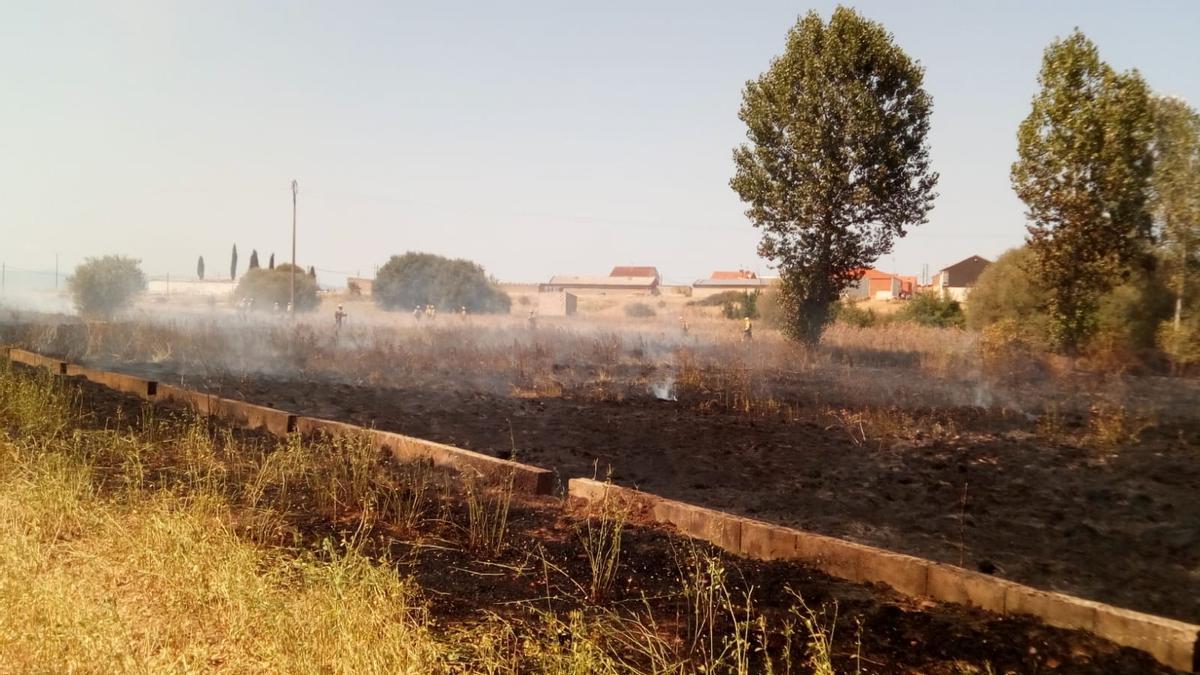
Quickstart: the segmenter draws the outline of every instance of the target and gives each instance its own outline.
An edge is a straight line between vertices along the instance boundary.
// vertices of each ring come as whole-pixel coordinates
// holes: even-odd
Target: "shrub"
[[[777,328],[781,327],[787,320],[779,303],[778,290],[768,290],[761,295],[757,302],[756,308],[760,319],[764,324]]]
[[[74,274],[67,279],[67,284],[77,310],[83,316],[107,319],[129,306],[137,294],[147,287],[146,278],[140,268],[140,260],[114,255],[98,258],[88,258],[76,268]]]
[[[1200,321],[1194,317],[1189,321],[1182,322],[1177,330],[1172,321],[1165,321],[1160,324],[1157,334],[1157,341],[1158,345],[1171,361],[1177,371],[1182,371],[1200,362]]]
[[[849,325],[860,328],[871,327],[877,323],[878,318],[874,311],[869,308],[864,309],[859,307],[854,302],[840,301],[833,306],[833,312],[834,320]]]
[[[636,302],[625,305],[624,312],[627,317],[634,318],[646,318],[656,316],[656,311],[646,303]]]
[[[452,311],[464,306],[472,313],[508,313],[511,307],[511,300],[485,272],[479,264],[461,259],[451,259],[427,253],[408,252],[400,256],[393,256],[378,271],[373,289],[374,301],[383,309],[410,310],[417,305],[432,305]]]
[[[690,306],[719,307],[731,302],[740,302],[745,292],[735,291],[730,290],[711,295],[704,298],[686,302]]]
[[[927,326],[938,327],[964,327],[966,320],[960,304],[955,300],[941,297],[936,293],[918,293],[893,315],[896,321],[907,321]]]
[[[254,302],[253,307],[257,309],[272,309],[277,302],[281,309],[286,308],[291,299],[291,283],[293,266],[287,262],[273,269],[253,268],[247,271],[239,281],[235,293],[236,299],[251,298]],[[318,305],[316,282],[301,267],[296,267],[295,281],[296,299],[295,312],[313,311]]]
[[[1049,336],[1048,316],[1042,311],[1046,301],[1046,293],[1033,282],[1026,270],[1033,253],[1026,247],[1019,247],[1006,252],[984,270],[971,292],[967,310],[968,326],[977,330],[1004,320],[1014,321],[1032,328],[1041,335]]]

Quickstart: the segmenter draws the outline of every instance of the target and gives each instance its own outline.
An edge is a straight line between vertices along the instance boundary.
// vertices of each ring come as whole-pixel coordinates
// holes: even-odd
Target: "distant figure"
[[[335,313],[335,329],[340,330],[343,324],[344,319],[349,315],[343,310],[343,305],[339,304]]]
[[[744,326],[742,334],[743,341],[748,341],[752,340],[752,325],[751,321],[749,317],[745,317],[744,322]]]
[[[683,335],[687,336],[689,332],[689,325],[684,316],[680,316],[679,319],[681,330]]]
[[[280,310],[280,302],[276,301],[273,306],[273,313],[278,313]]]
[[[422,309],[420,305],[417,305],[413,311],[413,316],[415,320],[419,322],[422,316]]]
[[[288,302],[286,310],[288,314],[292,314],[294,310],[294,307],[292,302]]]
[[[467,313],[467,308],[466,306],[462,306],[460,310],[460,315],[461,319],[465,320],[467,317],[468,311]]]
[[[530,310],[527,321],[528,329],[532,330],[536,329],[536,319],[534,310]]]

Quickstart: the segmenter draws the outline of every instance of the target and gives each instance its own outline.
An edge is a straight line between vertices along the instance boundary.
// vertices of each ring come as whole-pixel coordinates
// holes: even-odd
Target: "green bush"
[[[140,260],[120,256],[111,255],[98,258],[88,258],[76,268],[72,276],[67,279],[67,285],[79,314],[86,317],[107,319],[129,306],[137,295],[147,287],[146,278],[140,268]]]
[[[235,299],[249,298],[253,300],[253,308],[257,310],[272,310],[277,302],[281,310],[286,308],[291,299],[291,283],[293,266],[289,263],[279,264],[275,269],[251,268],[239,280],[235,293]],[[295,282],[296,312],[313,311],[318,305],[316,280],[311,277],[301,267],[296,267]]]
[[[892,316],[895,321],[907,321],[927,326],[940,327],[965,327],[966,319],[960,304],[955,300],[941,297],[939,293],[928,292],[917,294],[905,303],[903,307]]]
[[[714,294],[701,299],[688,301],[686,304],[690,306],[713,307],[721,307],[728,303],[740,302],[746,292],[731,290]]]
[[[874,326],[878,321],[878,316],[869,308],[860,308],[856,303],[845,301],[840,301],[832,307],[832,315],[834,320],[854,327],[863,328]]]
[[[1033,255],[1028,247],[1019,247],[1006,252],[984,270],[970,294],[967,305],[968,327],[977,330],[1004,320],[1010,320],[1025,325],[1027,330],[1039,335],[1049,336],[1049,320],[1043,309],[1047,298],[1045,291],[1036,285],[1026,270]]]
[[[723,316],[730,319],[737,319],[748,318],[755,319],[759,317],[757,305],[762,292],[756,290],[752,292],[731,290],[715,294],[702,299],[688,302],[689,306],[698,306],[721,307]]]
[[[756,308],[760,319],[764,324],[772,327],[779,328],[782,326],[786,319],[779,302],[778,290],[772,289],[763,293],[758,299]]]
[[[656,312],[652,307],[647,304],[639,302],[624,305],[624,312],[627,317],[634,318],[646,318],[656,316]]]
[[[1200,363],[1200,321],[1194,317],[1189,321],[1184,321],[1177,330],[1172,321],[1165,321],[1161,323],[1157,333],[1157,341],[1158,345],[1171,361],[1177,370],[1183,370]]]
[[[481,265],[462,259],[452,259],[428,253],[408,252],[400,256],[392,256],[378,271],[373,288],[374,300],[382,309],[408,311],[417,306],[432,305],[452,312],[465,306],[470,313],[509,313],[511,306],[511,298],[499,289],[495,281],[488,277]]]

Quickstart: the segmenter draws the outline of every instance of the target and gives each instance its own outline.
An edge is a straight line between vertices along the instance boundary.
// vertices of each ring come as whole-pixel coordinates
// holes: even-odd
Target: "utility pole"
[[[294,317],[296,307],[295,302],[295,286],[296,264],[296,215],[298,184],[294,179],[291,183],[291,188],[293,199],[292,257],[292,262],[290,290],[291,301],[289,307],[291,314]]]

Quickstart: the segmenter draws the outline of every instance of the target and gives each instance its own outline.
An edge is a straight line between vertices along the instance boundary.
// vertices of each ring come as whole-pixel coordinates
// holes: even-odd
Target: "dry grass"
[[[653,606],[609,608],[602,602],[619,569],[626,515],[617,508],[580,523],[581,548],[596,561],[592,579],[573,583],[580,590],[579,609],[560,613],[531,601],[522,620],[494,616],[487,621],[445,625],[431,617],[424,591],[367,543],[381,534],[419,536],[439,519],[424,517],[438,500],[478,498],[476,516],[466,515],[459,545],[488,559],[504,548],[510,485],[456,491],[422,467],[383,467],[368,446],[353,437],[326,442],[289,438],[273,448],[244,445],[225,430],[156,418],[148,409],[122,423],[88,427],[73,390],[61,379],[17,373],[4,365],[0,381],[0,672],[235,672],[750,673],[770,659],[752,650],[755,630],[760,644],[785,642],[788,664],[794,654],[826,659],[806,646],[813,635],[777,632],[755,608],[749,589],[733,581],[723,561],[695,545],[680,553],[681,587],[693,618],[684,625],[660,621]],[[338,525],[341,536],[314,541],[296,535],[295,525],[316,515]]]

